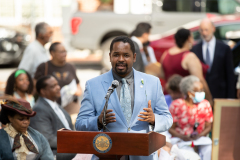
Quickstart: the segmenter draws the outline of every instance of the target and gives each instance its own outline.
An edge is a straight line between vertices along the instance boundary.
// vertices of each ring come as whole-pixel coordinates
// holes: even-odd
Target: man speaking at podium
[[[146,133],[150,131],[161,132],[167,131],[172,125],[173,121],[167,105],[165,101],[160,82],[158,78],[141,72],[139,72],[132,68],[133,64],[136,60],[136,55],[134,45],[131,39],[125,36],[119,36],[113,40],[110,46],[110,51],[109,55],[112,68],[109,72],[92,79],[86,82],[86,87],[81,105],[81,108],[76,121],[76,130],[83,131],[100,131],[103,127],[103,119],[105,99],[104,98],[109,88],[114,80],[119,81],[119,85],[109,98],[108,105],[108,109],[106,113],[106,121],[107,127],[110,132]],[[149,156],[129,156],[130,160],[158,160],[157,151]]]

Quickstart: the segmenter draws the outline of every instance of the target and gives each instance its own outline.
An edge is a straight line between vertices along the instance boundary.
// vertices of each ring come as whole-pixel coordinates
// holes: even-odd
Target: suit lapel
[[[70,115],[68,113],[66,110],[60,107],[59,106],[60,109],[63,113],[68,123],[70,128],[73,129],[73,127]]]
[[[46,102],[44,98],[40,97],[41,98],[41,100],[44,104],[46,106],[46,108],[48,108],[49,111],[51,111],[53,115],[55,115],[56,118],[58,119],[59,123],[61,123],[63,127],[65,128],[64,124],[62,122],[59,117],[47,101]],[[65,113],[63,112],[63,113]],[[60,108],[61,109],[61,108]],[[64,115],[65,115],[65,114]]]
[[[199,47],[200,48],[196,49],[200,51],[196,53],[198,57],[200,60],[200,62],[201,60],[204,64],[205,62],[203,58],[203,52],[202,47],[203,43],[202,41],[199,45]]]
[[[141,75],[139,71],[138,73],[135,69],[134,71],[134,106],[133,113],[131,119],[130,125],[132,125],[138,118],[139,113],[142,111],[143,111],[144,106],[147,107],[147,106],[141,104],[144,102],[146,102],[147,105],[147,98],[146,91],[146,87],[145,87],[147,82],[146,79],[144,79]],[[144,84],[141,83],[142,79]]]
[[[110,97],[109,102],[118,116],[119,116],[126,126],[128,126],[122,110],[120,104],[119,100],[116,90],[116,88]],[[104,81],[102,81],[102,84],[106,95],[108,89],[111,85],[113,80],[112,70],[111,70],[105,75],[108,77],[104,78]]]
[[[217,66],[215,65],[217,58],[218,54],[217,56],[219,45],[218,47],[217,38],[216,41],[214,53],[214,56],[211,67],[210,74],[213,70],[214,66]]]

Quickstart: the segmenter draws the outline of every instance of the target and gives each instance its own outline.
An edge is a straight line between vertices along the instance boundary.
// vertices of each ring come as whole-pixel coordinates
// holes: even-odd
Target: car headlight
[[[31,36],[30,35],[26,35],[24,38],[26,42],[29,42],[31,40]]]
[[[7,41],[3,41],[2,43],[2,47],[3,47],[5,51],[11,51],[13,48],[13,44],[11,42]]]
[[[19,50],[19,48],[18,44],[13,44],[13,47],[12,48],[15,52]]]

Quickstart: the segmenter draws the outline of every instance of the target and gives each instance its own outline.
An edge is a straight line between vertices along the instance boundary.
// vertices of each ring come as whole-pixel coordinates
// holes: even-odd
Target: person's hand
[[[191,137],[184,135],[183,134],[180,138],[184,141],[191,141],[193,139]]]
[[[82,95],[82,90],[79,88],[78,88],[74,95],[79,97],[80,96]]]
[[[77,90],[74,95],[79,97],[80,96],[82,95],[82,90],[80,84],[77,84]]]
[[[240,99],[240,89],[237,89],[237,98]]]
[[[116,122],[116,120],[115,113],[109,113],[114,111],[111,109],[110,109],[106,111],[106,124]],[[98,118],[100,124],[103,125],[103,121],[102,123],[104,112],[104,108]]]
[[[190,137],[194,140],[198,139],[199,137],[200,139],[200,136],[197,131],[194,131],[191,135]]]
[[[149,100],[148,103],[148,108],[144,108],[143,110],[147,112],[140,112],[140,115],[137,116],[143,119],[137,119],[140,121],[145,121],[153,125],[155,124],[155,116],[152,109],[151,104],[151,100]]]
[[[200,136],[199,134],[195,134],[191,136],[192,140],[196,140],[201,137]]]

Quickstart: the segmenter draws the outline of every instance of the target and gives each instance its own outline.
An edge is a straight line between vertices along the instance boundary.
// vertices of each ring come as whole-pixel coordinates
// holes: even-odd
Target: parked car
[[[175,44],[174,35],[178,29],[182,27],[191,30],[192,33],[194,38],[195,42],[196,43],[201,40],[201,36],[199,32],[199,28],[200,20],[196,20],[187,24],[169,31],[164,33],[160,35],[152,35],[152,39],[151,44],[155,52],[155,55],[158,61],[160,61],[160,59],[163,53],[168,49],[174,46]],[[220,40],[227,42],[229,39],[226,38],[226,33],[230,31],[236,31],[240,30],[240,16],[238,15],[227,15],[225,16],[216,16],[210,17],[211,20],[214,24],[216,28],[215,37]]]
[[[198,19],[206,18],[205,5],[190,5],[193,4],[198,0],[188,0],[189,4],[185,8],[185,1],[172,1],[152,0],[150,4],[151,12],[143,14],[134,14],[130,13],[124,14],[119,14],[109,11],[99,11],[92,13],[86,13],[79,11],[74,14],[71,20],[71,32],[72,30],[71,43],[72,47],[79,49],[89,49],[94,52],[96,50],[102,50],[103,54],[102,59],[102,65],[110,70],[111,66],[109,60],[109,47],[111,42],[114,37],[122,35],[129,35],[134,29],[139,22],[149,22],[152,26],[151,33],[153,34],[162,33],[168,30],[192,21]],[[181,6],[183,7],[176,7]]]
[[[30,35],[26,34],[26,33],[5,27],[0,27],[0,65],[11,64],[17,64],[20,62],[24,50],[28,44],[30,39]]]
[[[102,50],[103,54],[102,59],[102,65],[107,68],[111,68],[109,61],[109,46],[113,38],[120,35],[128,35],[132,32],[138,22],[147,22],[151,24],[152,26],[151,34],[161,34],[167,31],[176,27],[181,26],[189,22],[207,17],[207,13],[222,14],[233,14],[239,11],[240,4],[239,6],[238,0],[228,0],[230,1],[222,0],[149,0],[144,2],[151,2],[144,6],[150,6],[152,12],[148,12],[139,14],[133,14],[134,12],[129,12],[125,14],[115,14],[118,12],[99,11],[92,13],[86,13],[79,11],[73,14],[71,21],[71,32],[72,30],[71,43],[72,47],[79,49],[89,49],[94,52],[96,50]],[[137,7],[135,8],[139,10],[139,5],[134,5],[129,8]],[[124,5],[122,9],[126,9],[128,5]],[[155,46],[153,42],[153,44],[158,52],[157,48],[158,42]],[[167,49],[169,44],[164,43],[164,44]],[[199,33],[196,33],[195,37],[199,37]],[[125,2],[119,0],[118,2],[125,3]],[[142,3],[144,1],[139,1],[138,4]],[[161,55],[162,51],[156,54]],[[129,0],[129,3],[133,1],[134,0]],[[144,11],[145,9],[140,10]],[[157,58],[159,59],[159,55]]]

